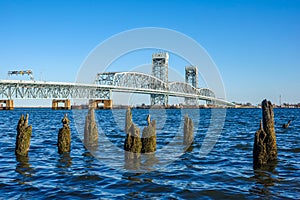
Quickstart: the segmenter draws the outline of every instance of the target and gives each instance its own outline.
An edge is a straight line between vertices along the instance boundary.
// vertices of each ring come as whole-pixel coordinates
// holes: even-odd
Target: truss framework
[[[195,66],[186,66],[185,71],[185,82],[191,85],[195,88],[198,88],[198,68]],[[188,105],[198,105],[199,100],[198,102],[197,98],[185,98],[185,104]]]
[[[158,53],[154,53],[152,56],[152,75],[157,78],[161,80],[166,83],[168,83],[168,64],[169,54],[166,52],[160,52]],[[151,94],[150,99],[151,101],[151,105],[167,105],[168,103],[168,96],[166,95],[155,94]]]
[[[56,99],[54,98],[68,99],[72,98],[77,99],[89,99],[93,98],[106,99],[111,99],[111,90],[108,88],[100,88],[96,86],[70,83],[48,82],[26,81],[0,81],[0,98],[17,99]]]
[[[203,100],[210,101],[217,104],[233,106],[233,104],[225,100],[216,98],[214,92],[207,88],[196,88],[187,83],[173,82],[167,83],[151,75],[138,72],[107,72],[98,74],[94,84],[69,83],[61,82],[28,81],[12,80],[0,80],[0,97],[7,99],[52,99],[56,98],[69,99],[112,99],[112,92],[124,92],[131,93],[150,94],[153,100],[153,104],[159,101],[168,103],[168,96],[172,96],[197,99],[198,100]]]
[[[191,84],[183,82],[171,82],[167,83],[154,76],[138,72],[106,72],[97,74],[96,83],[100,85],[111,85],[111,86],[132,88],[134,90],[143,89],[147,90],[156,91],[154,93],[150,92],[151,94],[150,98],[151,102],[151,105],[159,104],[160,105],[168,105],[168,96],[180,96],[190,100],[194,102],[195,106],[198,102],[199,96],[204,96],[209,98],[211,97],[215,97],[215,94],[210,90],[206,88],[194,88]]]

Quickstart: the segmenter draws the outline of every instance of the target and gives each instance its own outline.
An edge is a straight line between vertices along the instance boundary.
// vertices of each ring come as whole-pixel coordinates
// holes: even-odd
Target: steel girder
[[[157,78],[153,76],[146,74],[138,72],[106,72],[104,73],[98,73],[96,82],[100,85],[107,85],[119,87],[123,87],[135,89],[147,89],[163,91],[167,91],[168,89],[168,84]]]
[[[197,94],[197,89],[190,84],[189,83],[179,82],[171,82],[170,84],[169,82],[169,87],[170,91],[174,91],[182,93],[191,94]],[[198,98],[185,97],[185,104],[188,105],[198,105]]]
[[[97,75],[96,84],[67,83],[63,82],[26,81],[14,80],[0,80],[0,97],[8,99],[23,98],[38,98],[43,99],[60,98],[67,99],[65,98],[82,99],[111,99],[111,94],[113,91],[120,92],[147,94],[153,95],[153,99],[156,98],[156,101],[160,101],[165,104],[167,104],[164,99],[168,99],[167,96],[174,96],[209,101],[223,105],[233,106],[233,104],[225,100],[216,98],[214,92],[206,88],[197,88],[197,89],[186,83],[174,82],[166,83],[155,77],[138,72],[119,72],[117,73],[102,73]]]
[[[211,90],[207,88],[198,88],[197,90],[197,94],[201,95],[202,96],[212,97],[215,98],[215,93]]]
[[[97,87],[93,87],[82,85],[71,84],[51,83],[38,82],[26,81],[27,82],[21,81],[7,81],[5,82],[0,82],[0,97],[10,99],[18,98],[37,99],[47,99],[60,98],[64,99],[75,98],[81,99],[92,98],[106,99],[110,99],[111,95],[111,90],[107,89],[100,89]]]
[[[206,88],[197,89],[188,83],[180,82],[174,82],[166,83],[154,76],[138,72],[106,72],[102,73],[98,73],[96,81],[99,85],[109,85],[118,87],[122,87],[131,88],[134,90],[140,89],[143,90],[143,89],[148,90],[148,89],[157,91],[157,94],[151,94],[151,105],[159,104],[162,105],[168,105],[168,94],[161,94],[160,92],[168,93],[185,94],[191,96],[195,95],[195,98],[190,97],[185,97],[186,104],[191,105],[198,105],[198,99],[197,95],[208,97],[215,97],[214,93],[210,90]]]

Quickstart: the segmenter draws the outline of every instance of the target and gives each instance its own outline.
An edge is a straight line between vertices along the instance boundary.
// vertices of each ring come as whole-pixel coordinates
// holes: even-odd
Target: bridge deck
[[[195,98],[201,100],[205,100],[214,102],[218,104],[229,106],[233,106],[233,104],[225,100],[210,96],[200,93],[208,89],[203,88],[201,89],[196,89],[186,85],[185,83],[171,83],[167,84],[155,81],[148,77],[142,77],[143,78],[148,78],[147,82],[136,79],[146,75],[139,73],[137,77],[125,77],[127,76],[119,72],[119,77],[108,84],[90,84],[81,83],[61,82],[51,82],[27,80],[0,80],[0,97],[10,99],[17,99],[19,98],[24,99],[28,98],[41,99],[66,98],[81,99],[111,99],[111,92],[139,93],[142,94],[159,94],[178,97]]]

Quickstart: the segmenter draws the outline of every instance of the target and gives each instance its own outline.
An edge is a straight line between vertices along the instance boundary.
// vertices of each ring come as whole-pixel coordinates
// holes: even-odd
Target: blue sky
[[[176,30],[192,38],[205,48],[216,64],[223,79],[228,101],[260,103],[265,97],[278,104],[280,94],[283,102],[293,103],[300,102],[300,83],[299,79],[300,71],[300,1],[296,0],[282,1],[278,0],[226,1],[135,1],[54,1],[12,1],[0,0],[0,79],[8,79],[7,71],[17,69],[32,69],[37,80],[60,81],[74,82],[81,65],[90,52],[100,43],[112,36],[126,30],[145,27],[160,27]],[[184,75],[184,68],[182,61],[174,59],[171,63],[170,57],[170,65]],[[130,70],[135,63],[131,63],[129,59],[124,59],[124,63],[118,62],[121,70]],[[139,56],[138,61],[142,64],[151,63],[151,51],[149,56]],[[201,73],[202,66],[198,66]]]

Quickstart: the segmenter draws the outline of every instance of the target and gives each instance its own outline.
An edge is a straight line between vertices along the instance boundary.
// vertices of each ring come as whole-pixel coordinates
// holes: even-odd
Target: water
[[[99,141],[106,140],[106,143],[100,143],[98,159],[93,156],[82,144],[82,132],[80,126],[84,124],[84,116],[87,110],[61,111],[53,111],[49,109],[16,109],[12,111],[0,111],[0,126],[1,133],[0,148],[0,198],[26,199],[65,198],[84,199],[107,198],[130,199],[135,198],[174,199],[200,198],[205,199],[251,199],[256,198],[279,199],[295,199],[300,198],[300,117],[300,109],[274,109],[278,151],[278,162],[273,169],[252,171],[252,153],[254,132],[258,129],[261,116],[261,109],[227,109],[226,114],[226,120],[220,136],[212,151],[206,157],[200,157],[200,149],[209,127],[211,113],[211,109],[189,110],[133,110],[133,121],[140,127],[146,126],[146,116],[150,113],[153,119],[157,119],[157,149],[156,162],[146,166],[140,165],[141,171],[136,171],[124,169],[123,155],[121,150],[125,136],[123,130],[124,124],[125,110],[96,110],[98,124],[103,130],[105,135],[100,135]],[[16,131],[16,127],[20,114],[30,113],[29,122],[33,127],[33,131],[28,160],[17,160],[14,153]],[[182,118],[187,111],[194,120],[201,119],[195,125],[195,143],[184,153],[174,154],[180,147],[180,131],[182,127]],[[56,146],[58,129],[62,126],[61,121],[64,113],[68,113],[71,120],[72,140],[71,154],[58,155]],[[294,119],[289,129],[282,129],[281,125],[290,119]],[[165,152],[164,147],[168,147],[170,151],[162,157],[160,152]],[[74,119],[79,126],[75,126]],[[112,147],[112,152],[107,147]]]

